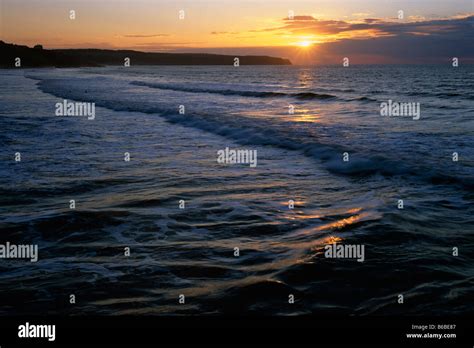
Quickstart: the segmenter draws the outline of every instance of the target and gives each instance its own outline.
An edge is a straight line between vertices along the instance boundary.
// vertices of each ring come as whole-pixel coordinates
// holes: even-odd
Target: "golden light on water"
[[[341,237],[334,236],[330,236],[324,241],[326,245],[329,244],[335,244],[343,240],[342,239]]]
[[[343,218],[339,218],[335,220],[318,226],[301,229],[296,235],[305,235],[323,231],[334,230],[341,230],[358,223],[369,220],[378,219],[381,215],[376,211],[362,211],[363,207],[355,207],[348,209],[335,209],[331,211],[318,211],[318,210],[307,213],[300,211],[295,211],[290,214],[286,214],[284,218],[291,220],[313,220],[311,219],[323,220],[326,218],[330,218],[336,214],[345,214],[350,215]]]
[[[364,218],[368,217],[370,215],[367,213],[363,213],[335,221],[318,227],[316,230],[320,231],[324,230],[333,229],[341,229],[361,221]]]

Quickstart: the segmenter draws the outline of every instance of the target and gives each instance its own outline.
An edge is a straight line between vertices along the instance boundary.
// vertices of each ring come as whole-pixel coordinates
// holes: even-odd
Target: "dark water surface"
[[[472,314],[474,293],[474,67],[405,66],[337,67],[154,67],[71,69],[6,70],[0,71],[0,243],[39,244],[39,262],[0,259],[0,314],[216,314],[239,313],[288,314]],[[225,147],[255,149],[258,153],[258,166],[217,164],[217,151]],[[324,245],[333,242],[365,245],[365,262],[324,258]],[[55,104],[64,99],[96,103],[96,119],[55,116]],[[420,103],[421,118],[380,116],[380,103],[389,100]],[[405,305],[396,304],[398,293],[405,295]],[[22,162],[14,163],[14,152],[21,152]],[[288,305],[288,294],[295,294],[296,304]],[[76,294],[76,305],[69,305],[69,294]],[[186,295],[186,304],[178,304],[178,295]],[[350,162],[342,162],[343,152],[350,153]],[[185,105],[186,115],[178,114],[178,105]],[[459,152],[459,162],[452,162],[452,152]],[[124,247],[131,247],[131,257],[124,257]],[[404,210],[397,209],[398,199],[404,199]],[[124,162],[124,152],[131,153],[131,162]],[[76,200],[76,210],[69,209],[69,200]],[[459,247],[459,257],[452,256],[452,247]],[[290,198],[296,202],[293,211],[287,207]],[[178,201],[185,200],[186,209],[179,209]],[[234,247],[240,248],[240,257],[234,257]],[[294,115],[287,112],[289,104],[295,107]]]

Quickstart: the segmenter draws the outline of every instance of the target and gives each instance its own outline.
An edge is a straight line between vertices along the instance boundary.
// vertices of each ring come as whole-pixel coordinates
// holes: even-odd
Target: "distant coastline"
[[[79,49],[53,49],[55,50],[44,49],[40,44],[32,48],[27,46],[11,44],[0,41],[0,68],[15,68],[15,59],[20,58],[21,67],[55,67],[59,68],[78,67],[99,67],[109,65],[124,65],[127,57],[131,65],[234,65],[234,59],[239,58],[239,65],[291,65],[290,60],[282,58],[266,56],[238,56],[197,53],[155,53],[130,50]]]

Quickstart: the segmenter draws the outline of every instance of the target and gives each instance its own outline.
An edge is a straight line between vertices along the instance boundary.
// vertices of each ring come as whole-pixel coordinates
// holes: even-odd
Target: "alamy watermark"
[[[325,246],[325,254],[324,254],[326,258],[340,258],[357,259],[358,262],[364,262],[365,258],[365,245],[360,245],[340,244],[334,243]]]
[[[225,149],[217,151],[217,162],[220,164],[249,164],[250,167],[257,167],[257,150],[243,149],[231,149],[227,146]]]
[[[415,120],[420,120],[420,103],[410,102],[395,102],[389,99],[388,102],[382,102],[380,105],[380,116],[406,116],[411,117]]]
[[[47,324],[43,325],[31,324],[27,321],[24,325],[19,325],[18,330],[18,338],[46,338],[50,341],[55,341],[55,334],[56,330],[55,329],[55,325],[49,325]]]
[[[59,102],[55,104],[56,109],[55,114],[57,116],[86,116],[90,120],[95,120],[95,103],[83,102],[72,102],[64,99],[62,103]]]
[[[0,258],[11,259],[30,259],[31,262],[38,262],[38,245],[21,245],[11,244],[9,241],[4,244],[0,244]]]

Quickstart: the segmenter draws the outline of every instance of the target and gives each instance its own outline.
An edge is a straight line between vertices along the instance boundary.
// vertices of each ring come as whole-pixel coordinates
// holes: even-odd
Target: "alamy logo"
[[[380,105],[381,110],[380,111],[380,116],[406,116],[411,117],[415,120],[420,120],[420,103],[410,102],[393,102],[392,100],[388,100],[388,102],[382,102]]]
[[[48,338],[48,341],[55,341],[55,325],[42,325],[30,324],[27,322],[23,325],[19,325],[18,330],[18,337],[23,338]]]
[[[72,102],[64,99],[62,103],[56,103],[55,105],[56,109],[55,114],[57,116],[86,116],[90,120],[95,120],[95,103],[81,102]]]
[[[38,262],[38,245],[19,245],[11,244],[9,241],[4,244],[0,244],[0,258],[12,259],[16,258],[23,259],[23,258],[30,259],[31,262]]]
[[[230,149],[227,147],[223,150],[217,151],[217,162],[220,164],[248,164],[252,167],[256,167],[257,163],[257,150],[241,149]]]
[[[365,258],[365,245],[355,245],[345,244],[345,245],[334,243],[335,244],[325,245],[325,258],[350,258],[357,259],[358,262],[364,262]]]

